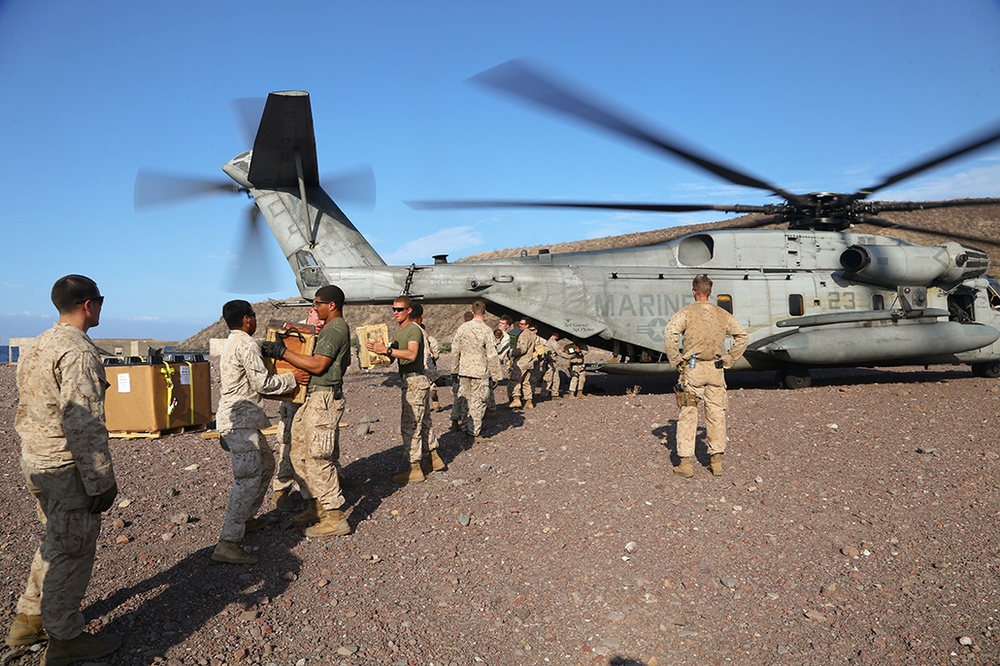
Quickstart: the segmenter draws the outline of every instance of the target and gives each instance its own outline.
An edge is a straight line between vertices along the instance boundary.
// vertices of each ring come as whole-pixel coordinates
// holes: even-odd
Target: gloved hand
[[[118,489],[116,483],[110,488],[97,496],[91,496],[90,514],[95,514],[102,513],[110,509],[118,493]]]
[[[717,357],[714,363],[715,367],[720,369],[724,368],[724,362],[722,358],[721,357]]]
[[[283,339],[279,338],[274,341],[266,341],[261,344],[261,351],[263,356],[268,358],[281,359],[286,351],[286,347]]]

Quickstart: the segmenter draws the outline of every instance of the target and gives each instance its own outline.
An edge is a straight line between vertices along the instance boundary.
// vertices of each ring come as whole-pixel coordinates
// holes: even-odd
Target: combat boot
[[[245,533],[251,533],[260,531],[270,526],[270,521],[262,517],[256,517],[247,520],[245,524]]]
[[[680,464],[672,469],[674,473],[685,478],[691,478],[693,475],[693,470],[690,456],[686,457],[680,457]]]
[[[710,468],[713,475],[717,477],[721,477],[723,473],[723,466],[722,461],[723,453],[715,453],[711,455],[710,464]]]
[[[115,636],[90,634],[85,632],[72,639],[62,640],[51,638],[41,660],[41,666],[65,666],[80,661],[92,661],[116,651],[121,645],[121,639]]]
[[[516,398],[512,398],[508,406],[513,409],[517,409],[522,407],[522,403],[520,398],[514,397]]]
[[[310,537],[339,536],[350,534],[351,528],[342,510],[338,509],[334,510],[326,511],[320,522],[310,527],[305,530],[305,536]]]
[[[40,615],[29,615],[22,613],[18,613],[5,640],[6,645],[12,647],[25,646],[44,641],[49,638],[42,625],[42,620]]]
[[[295,511],[295,506],[294,502],[291,498],[290,493],[288,489],[274,491],[273,497],[275,508],[282,512],[289,513]]]
[[[325,509],[321,506],[317,498],[310,498],[308,506],[306,510],[294,516],[291,520],[292,524],[299,526],[304,526],[312,524],[320,520],[325,512]]]
[[[475,435],[473,443],[478,444],[489,443],[491,442],[490,438],[479,435]]]
[[[442,471],[447,469],[447,465],[443,459],[440,456],[437,449],[430,451],[430,455],[431,469],[434,471]]]
[[[234,564],[257,564],[259,560],[256,556],[245,551],[240,544],[236,542],[220,540],[210,558],[216,562]]]
[[[526,400],[524,404],[524,409],[529,410],[533,409],[534,405],[532,400]]]
[[[425,478],[419,462],[415,463],[411,463],[409,469],[393,476],[391,480],[395,483],[400,484],[416,483],[423,482]]]
[[[452,419],[451,424],[451,431],[454,432],[459,432],[461,429],[460,421],[456,419]]]

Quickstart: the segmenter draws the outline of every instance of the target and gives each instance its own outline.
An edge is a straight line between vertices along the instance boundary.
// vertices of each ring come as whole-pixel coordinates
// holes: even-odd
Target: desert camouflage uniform
[[[480,435],[484,415],[487,408],[487,399],[491,389],[490,380],[497,381],[503,378],[492,329],[481,320],[472,319],[459,327],[453,340],[453,373],[459,375],[460,384],[459,398],[465,400],[467,407],[463,427],[466,432],[474,436]]]
[[[324,374],[311,376],[304,405],[296,411],[292,425],[291,460],[301,495],[306,499],[317,499],[322,508],[330,511],[340,509],[344,503],[339,476],[339,425],[346,403],[342,389],[342,378],[350,363],[350,333],[348,325],[341,316],[326,324],[318,334],[314,354],[332,358],[333,362]]]
[[[428,404],[420,423],[420,434],[422,449],[428,451],[437,449],[438,441],[433,429],[431,403],[438,403],[435,382],[439,375],[437,370],[436,363],[438,344],[436,339],[426,333],[425,329],[420,326],[424,344],[423,348],[424,374],[428,381]]]
[[[578,393],[582,395],[584,389],[585,379],[585,355],[587,348],[581,343],[572,343],[576,350],[574,353],[565,352],[569,360],[569,383],[568,390],[570,394]],[[568,351],[569,345],[563,349]]]
[[[229,449],[234,479],[219,540],[234,542],[243,541],[246,520],[255,516],[261,505],[275,469],[275,459],[266,437],[259,431],[270,424],[264,410],[262,395],[276,395],[293,391],[297,383],[292,373],[272,374],[266,369],[258,344],[243,330],[231,330],[220,359],[221,392],[217,413],[217,427],[224,443]]]
[[[518,335],[516,348],[512,350],[513,363],[511,368],[512,398],[527,401],[533,401],[534,385],[534,377],[538,364],[538,360],[535,354],[535,349],[538,342],[538,336],[530,330],[524,330]]]
[[[35,552],[25,591],[17,603],[17,613],[42,616],[42,624],[50,636],[64,641],[74,638],[84,630],[85,622],[80,607],[92,573],[102,515],[90,513],[92,498],[116,486],[105,423],[104,400],[108,384],[98,349],[82,329],[59,322],[36,339],[17,364],[19,399],[14,426],[21,439],[21,465],[29,490],[36,499],[38,517],[46,529],[44,540]]]
[[[747,334],[732,314],[712,303],[699,301],[684,307],[670,319],[664,331],[664,344],[670,363],[676,367],[683,365],[684,385],[704,402],[708,453],[724,453],[726,449],[726,414],[728,399],[723,368],[730,368],[742,355],[748,343]],[[698,406],[680,407],[677,429],[677,456],[682,457],[694,456],[698,416]],[[723,354],[723,346],[727,336],[733,336],[733,343],[729,351]],[[686,364],[693,354],[698,357],[694,369],[687,368]],[[717,369],[715,362],[717,357],[721,358],[723,367]],[[680,338],[683,333],[683,354],[680,349]]]
[[[406,349],[410,341],[417,341],[419,346],[416,360],[408,362],[399,360],[399,368],[402,381],[400,427],[404,449],[408,451],[409,463],[419,463],[425,451],[437,450],[438,442],[431,428],[425,428],[425,419],[430,422],[430,382],[424,373],[423,360],[423,348],[425,344],[422,331],[416,323],[412,321],[397,331],[393,339],[397,344],[399,349]]]
[[[546,392],[553,397],[559,397],[561,390],[561,378],[558,363],[565,342],[553,337],[549,337],[544,343],[547,352],[541,361],[542,369],[541,375],[543,388]]]
[[[294,471],[290,456],[292,433],[292,425],[295,415],[302,404],[284,400],[279,406],[278,412],[279,420],[276,432],[276,437],[278,444],[278,451],[275,474],[273,480],[272,487],[275,492],[284,490],[291,491],[295,483]]]

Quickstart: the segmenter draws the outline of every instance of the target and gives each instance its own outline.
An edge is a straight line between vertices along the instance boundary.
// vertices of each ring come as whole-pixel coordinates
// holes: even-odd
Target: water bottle
[[[688,361],[688,368],[693,370],[696,366],[697,361],[697,357],[696,354],[692,354]]]

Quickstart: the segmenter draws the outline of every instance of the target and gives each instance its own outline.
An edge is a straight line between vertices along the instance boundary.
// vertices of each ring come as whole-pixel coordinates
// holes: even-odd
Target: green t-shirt
[[[349,327],[345,319],[338,317],[325,325],[318,336],[313,354],[325,356],[334,359],[327,371],[321,375],[313,375],[310,380],[310,386],[335,386],[342,383],[342,379],[350,363],[350,334]]]
[[[401,359],[397,359],[400,373],[405,374],[413,372],[423,373],[424,369],[423,354],[423,334],[419,326],[411,320],[407,325],[399,329],[393,337],[393,342],[396,342],[398,349],[404,350],[408,349],[409,342],[414,341],[418,343],[417,357],[414,361],[408,362]]]

